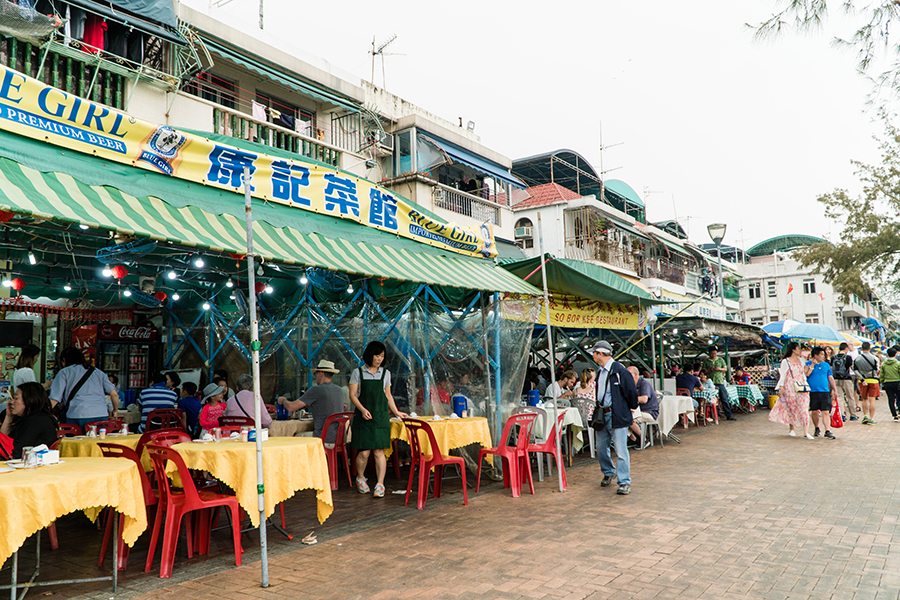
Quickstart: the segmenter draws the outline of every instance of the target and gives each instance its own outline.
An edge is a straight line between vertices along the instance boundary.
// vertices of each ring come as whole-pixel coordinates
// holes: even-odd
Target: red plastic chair
[[[200,529],[199,534],[198,554],[205,555],[208,551],[213,511],[223,507],[231,510],[231,521],[235,559],[235,566],[241,566],[240,520],[238,503],[235,496],[205,491],[198,491],[191,478],[190,472],[181,456],[171,448],[160,446],[154,443],[147,446],[147,451],[151,458],[159,487],[159,505],[153,527],[145,569],[145,573],[151,571],[165,512],[165,525],[160,562],[160,578],[171,578],[177,543],[183,517],[190,512],[201,511],[199,522]],[[173,489],[166,472],[166,464],[171,461],[175,466],[183,486],[181,490]],[[185,521],[187,535],[188,557],[192,558],[193,552],[191,518]]]
[[[712,419],[718,426],[719,422],[717,403],[710,401],[706,401],[706,407],[704,415],[704,420],[709,421],[707,420]]]
[[[245,416],[221,416],[219,419],[219,426],[246,426],[253,427],[255,424],[252,418]]]
[[[126,446],[111,443],[99,442],[97,445],[104,457],[115,458],[123,458],[133,461],[137,466],[140,475],[145,505],[149,514],[150,507],[158,505],[158,496],[151,483],[148,475],[144,470],[139,456],[136,451]],[[112,518],[115,513],[112,509],[107,511],[104,533],[97,565],[102,568],[112,535]],[[118,548],[118,570],[125,570],[127,566],[129,548],[120,537],[124,527],[124,516],[120,515],[120,519],[118,529],[119,533]]]
[[[66,437],[79,436],[83,434],[81,427],[76,424],[68,423],[60,423],[57,428],[57,437]]]
[[[540,443],[530,443],[527,447],[528,453],[544,454],[548,454],[552,456],[558,470],[560,470],[563,484],[563,490],[567,489],[567,480],[564,466],[564,462],[557,451],[556,437],[562,429],[562,424],[565,417],[565,412],[558,414],[556,425],[552,427],[545,441]],[[526,462],[527,467],[530,472],[530,462]],[[537,460],[543,460],[539,456]]]
[[[150,431],[165,429],[177,429],[186,430],[186,419],[184,411],[180,409],[165,408],[167,409],[157,409],[150,412],[147,417],[144,431]]]
[[[503,462],[504,487],[511,487],[512,497],[520,497],[521,483],[520,474],[527,474],[531,493],[534,494],[534,489],[530,466],[528,447],[534,423],[537,417],[537,413],[521,413],[511,415],[505,424],[501,437],[503,444],[493,448],[487,449],[482,448],[479,452],[476,485],[476,494],[480,488],[480,477],[485,456],[492,454],[499,456]],[[509,445],[508,443],[514,433],[516,433],[515,445]]]
[[[432,429],[427,422],[417,419],[402,419],[406,427],[407,436],[411,451],[412,459],[404,504],[408,506],[413,483],[414,473],[418,467],[418,483],[417,508],[423,511],[428,495],[428,487],[432,470],[434,470],[434,498],[440,497],[442,490],[443,469],[445,465],[454,464],[458,466],[461,474],[464,505],[468,505],[465,462],[461,457],[451,456],[444,456],[438,444]],[[419,436],[422,431],[427,436],[430,446],[431,456],[424,454]]]
[[[341,456],[344,470],[348,479],[348,486],[353,487],[349,461],[349,454],[346,444],[346,433],[348,424],[353,416],[353,412],[340,412],[328,416],[324,422],[321,437],[325,450],[329,473],[331,489],[338,490],[338,461]],[[330,444],[326,442],[328,432],[333,428],[337,428],[334,444]]]

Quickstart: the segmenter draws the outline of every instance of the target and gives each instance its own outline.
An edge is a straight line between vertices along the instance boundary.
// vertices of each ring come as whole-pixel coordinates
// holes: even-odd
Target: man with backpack
[[[856,390],[853,384],[852,375],[852,359],[847,352],[849,345],[845,342],[840,344],[839,351],[832,359],[832,369],[840,405],[840,399],[843,398],[844,405],[846,409],[846,413],[843,418],[853,421],[859,420],[855,413],[856,397]]]
[[[869,342],[864,342],[861,347],[861,351],[852,364],[862,379],[859,390],[862,401],[864,415],[860,424],[877,424],[874,420],[875,406],[875,400],[880,396],[879,367],[878,359],[870,352],[871,346]]]

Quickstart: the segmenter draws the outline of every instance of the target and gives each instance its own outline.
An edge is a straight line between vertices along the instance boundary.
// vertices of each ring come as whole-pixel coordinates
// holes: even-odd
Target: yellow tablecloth
[[[278,421],[279,420],[272,421],[268,429],[270,437],[291,437],[301,433],[314,431],[314,423],[312,419],[290,419]]]
[[[83,437],[84,436],[63,438],[60,442],[59,449],[61,458],[72,457],[102,457],[102,453],[97,445],[100,441],[121,445],[135,450],[142,434],[131,434],[123,436],[115,434],[113,435],[107,435],[106,439]],[[141,458],[145,470],[148,471],[152,470],[152,466],[146,452]]]
[[[483,447],[488,448],[492,447],[490,429],[487,419],[483,417],[474,417],[453,419],[447,418],[436,420],[430,416],[417,418],[428,422],[434,432],[436,440],[442,452],[446,455],[449,450],[463,447],[473,444],[479,444]],[[406,426],[400,419],[391,419],[391,439],[407,440]],[[424,434],[420,434],[420,443],[422,451],[427,455],[431,454],[430,443]],[[386,449],[386,455],[390,455],[391,449]]]
[[[48,526],[58,518],[74,511],[111,506],[125,516],[122,536],[127,545],[132,545],[147,527],[146,511],[140,477],[134,463],[125,459],[101,458],[67,458],[60,464],[0,474],[0,564],[4,563],[32,534]]]
[[[317,516],[321,524],[333,513],[333,505],[330,482],[325,454],[321,439],[305,437],[271,438],[263,443],[263,459],[265,494],[265,509],[267,518],[274,513],[276,505],[290,498],[298,491],[306,489],[316,489],[317,503]],[[183,457],[188,468],[207,471],[233,489],[240,505],[248,514],[255,528],[259,525],[257,494],[256,443],[227,440],[219,442],[203,443],[194,442],[177,444],[172,447]],[[174,473],[174,466],[169,463],[168,471]]]

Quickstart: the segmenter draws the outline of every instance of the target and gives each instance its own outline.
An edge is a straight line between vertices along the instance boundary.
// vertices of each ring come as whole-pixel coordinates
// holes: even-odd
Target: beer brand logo
[[[147,143],[148,149],[141,152],[139,160],[148,162],[161,171],[171,176],[174,170],[172,163],[177,157],[180,150],[187,140],[186,136],[178,132],[170,126],[166,125],[157,128],[150,137]]]

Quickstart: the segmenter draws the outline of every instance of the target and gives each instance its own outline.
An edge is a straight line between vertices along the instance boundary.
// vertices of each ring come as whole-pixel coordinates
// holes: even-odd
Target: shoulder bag
[[[810,393],[810,387],[806,381],[799,380],[794,372],[794,367],[789,362],[789,368],[794,375],[793,384],[795,393]]]
[[[612,375],[611,367],[606,379],[604,389],[602,394],[597,394],[595,400],[595,406],[589,421],[589,426],[596,431],[603,431],[606,427],[606,422],[603,408],[601,404],[604,397],[609,386],[610,379]]]
[[[91,376],[95,370],[94,366],[89,366],[66,397],[59,402],[52,412],[60,423],[65,422],[69,403],[75,397],[86,382]]]

